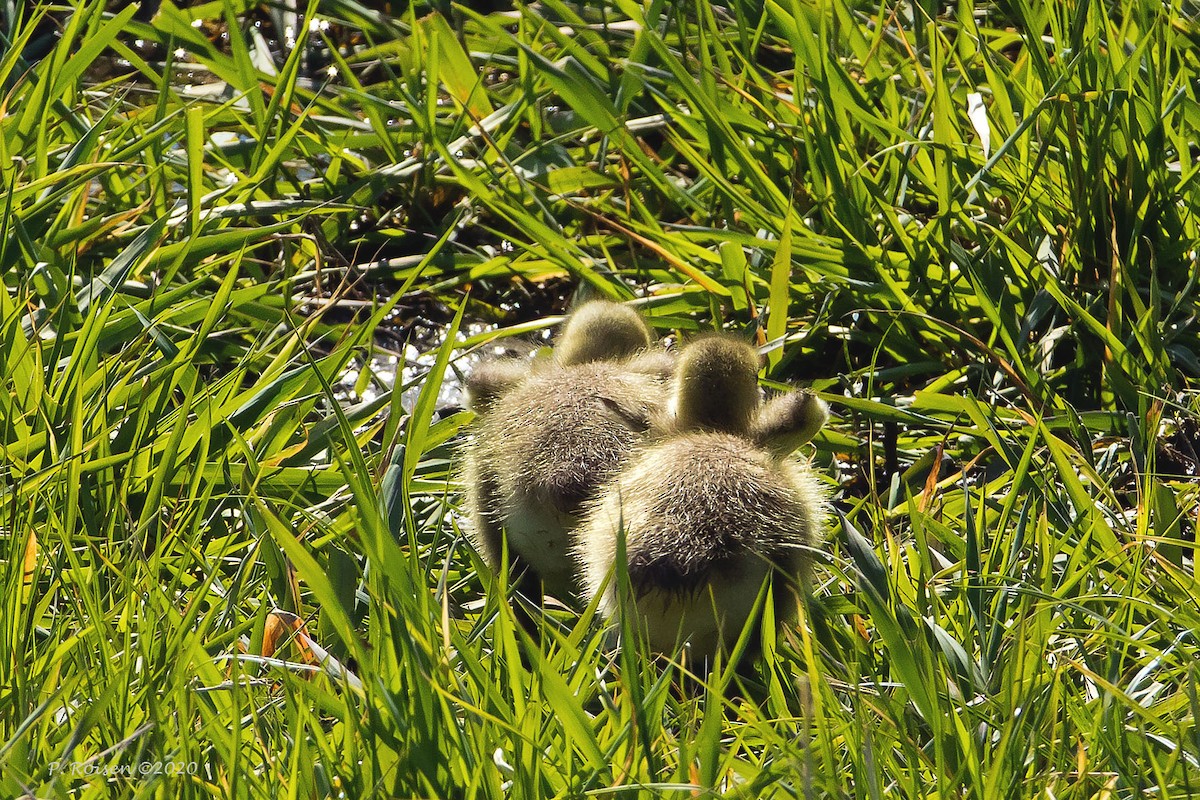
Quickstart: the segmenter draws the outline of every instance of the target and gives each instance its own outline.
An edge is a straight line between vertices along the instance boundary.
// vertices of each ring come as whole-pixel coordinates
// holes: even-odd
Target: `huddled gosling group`
[[[469,405],[479,414],[465,456],[463,474],[472,541],[489,568],[499,568],[506,550],[511,571],[523,592],[595,601],[605,618],[631,611],[654,652],[669,653],[686,641],[694,658],[709,659],[738,640],[767,581],[785,619],[796,604],[786,598],[804,583],[822,525],[824,501],[819,483],[808,466],[790,456],[819,430],[828,416],[825,404],[810,392],[788,392],[763,403],[758,386],[759,355],[753,346],[725,334],[704,336],[685,345],[677,358],[654,345],[650,329],[635,311],[616,303],[594,300],[571,314],[549,358],[531,363],[516,358],[484,362],[467,379]],[[618,580],[615,560],[623,553],[627,585]]]

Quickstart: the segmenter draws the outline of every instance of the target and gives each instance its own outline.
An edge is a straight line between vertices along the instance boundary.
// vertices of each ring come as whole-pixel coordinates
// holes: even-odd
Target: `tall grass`
[[[0,66],[0,277],[0,449],[0,794],[7,796],[293,796],[1186,797],[1200,791],[1197,668],[1200,596],[1191,561],[1198,505],[1196,262],[1199,29],[1189,2],[873,4],[823,0],[519,5],[507,13],[413,7],[393,18],[348,0],[300,8],[293,46],[264,46],[272,12],[227,0],[181,9],[166,1],[149,23],[103,5],[9,7]],[[483,345],[542,327],[543,302],[576,283],[589,293],[638,301],[663,335],[727,326],[771,344],[767,382],[811,382],[839,414],[812,453],[839,506],[799,626],[780,628],[753,669],[696,675],[611,644],[593,609],[549,614],[539,642],[513,621],[505,576],[490,576],[464,541],[455,512],[455,446],[469,415],[438,400]],[[423,326],[438,328],[417,374],[382,369]],[[987,119],[967,115],[979,92]]]

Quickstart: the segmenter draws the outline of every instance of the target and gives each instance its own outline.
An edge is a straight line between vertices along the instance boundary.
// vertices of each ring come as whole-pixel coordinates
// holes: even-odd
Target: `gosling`
[[[538,366],[511,359],[482,364],[467,380],[468,404],[480,414],[465,454],[463,475],[473,543],[488,566],[495,570],[501,563],[505,541],[518,588],[532,599],[546,594],[568,602],[579,590],[573,552],[573,532],[578,526],[580,509],[623,464],[633,446],[663,409],[674,358],[662,350],[651,349],[651,331],[635,311],[614,302],[594,301],[581,306],[569,318],[547,363]]]
[[[807,579],[813,546],[817,545],[824,515],[824,497],[817,478],[807,466],[787,456],[814,435],[827,420],[827,406],[811,392],[790,392],[762,404],[757,383],[759,356],[752,346],[729,337],[713,336],[691,342],[678,357],[670,414],[654,442],[640,449],[588,508],[576,548],[585,600],[598,599],[602,615],[614,618],[620,602],[614,572],[619,537],[623,535],[631,602],[653,652],[672,653],[683,640],[690,642],[692,658],[710,662],[718,651],[735,643],[750,617],[764,582],[770,577],[776,606],[784,619],[795,615],[794,595]]]

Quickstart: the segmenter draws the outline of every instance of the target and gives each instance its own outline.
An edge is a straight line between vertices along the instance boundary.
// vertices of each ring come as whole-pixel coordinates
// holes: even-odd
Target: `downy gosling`
[[[535,601],[544,593],[566,601],[574,597],[579,589],[572,541],[582,505],[594,497],[599,487],[622,467],[632,447],[663,408],[674,360],[665,350],[653,349],[650,329],[635,311],[617,303],[592,300],[570,315],[547,363],[538,365],[512,359],[482,363],[467,380],[468,403],[479,415],[465,455],[463,475],[473,543],[490,568],[498,568],[506,540],[511,568],[521,590]]]
[[[823,522],[825,500],[819,482],[808,466],[788,455],[813,436],[827,420],[827,406],[811,392],[789,392],[762,404],[757,383],[759,356],[751,345],[720,335],[695,340],[682,351],[676,368],[670,414],[653,442],[639,449],[589,507],[578,536],[577,553],[586,600],[598,596],[602,615],[616,617],[620,601],[614,569],[619,539],[623,534],[631,604],[654,652],[672,653],[680,642],[690,641],[692,658],[710,661],[719,649],[732,647],[746,624],[769,574],[780,617],[794,617],[795,602],[791,594],[804,583]]]

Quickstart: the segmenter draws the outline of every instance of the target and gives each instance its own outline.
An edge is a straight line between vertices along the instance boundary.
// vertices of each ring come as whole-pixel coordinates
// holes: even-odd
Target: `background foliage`
[[[1192,563],[1197,512],[1197,157],[1200,26],[1192,2],[975,3],[698,0],[377,8],[336,0],[291,9],[227,0],[180,8],[165,0],[159,8],[6,4],[0,72],[0,277],[0,557],[0,786],[5,796],[577,796],[585,794],[781,797],[1189,797],[1200,783],[1196,672],[1200,600]],[[454,509],[454,447],[470,415],[454,406],[459,372],[500,339],[546,328],[574,291],[636,301],[665,337],[725,326],[771,344],[766,384],[812,383],[838,413],[812,454],[838,504],[812,599],[748,675],[722,669],[684,681],[678,667],[611,650],[590,609],[552,614],[539,645],[516,630],[502,591],[465,544]]]

